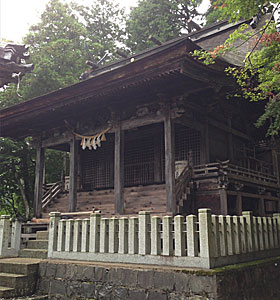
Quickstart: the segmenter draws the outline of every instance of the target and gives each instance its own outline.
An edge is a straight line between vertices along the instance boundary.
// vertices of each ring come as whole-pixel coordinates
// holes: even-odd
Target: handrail
[[[176,180],[175,183],[175,191],[176,203],[179,204],[180,200],[182,197],[182,196],[185,191],[185,190],[192,178],[193,173],[192,171],[192,167],[188,165],[186,165],[182,172]]]
[[[62,186],[61,182],[57,182],[51,186],[47,192],[43,195],[42,200],[42,208],[44,208],[59,194],[62,190]]]

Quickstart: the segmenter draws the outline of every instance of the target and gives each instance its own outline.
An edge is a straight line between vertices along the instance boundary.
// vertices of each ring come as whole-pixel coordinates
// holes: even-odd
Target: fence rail
[[[191,267],[210,268],[272,256],[280,255],[280,214],[276,214],[272,217],[254,217],[251,212],[243,212],[243,216],[221,216],[211,215],[210,209],[200,209],[198,216],[190,215],[186,217],[180,216],[166,216],[162,217],[152,216],[147,212],[139,212],[138,217],[102,218],[99,213],[92,213],[89,219],[63,220],[59,212],[51,213],[48,255],[51,258],[89,260],[107,262],[130,263]]]

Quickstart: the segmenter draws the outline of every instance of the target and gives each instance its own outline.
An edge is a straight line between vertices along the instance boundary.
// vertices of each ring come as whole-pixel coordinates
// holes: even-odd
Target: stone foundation
[[[39,271],[38,292],[45,294],[49,292],[49,299],[58,299],[125,300],[226,300],[280,300],[280,257],[276,259],[271,259],[235,266],[231,266],[213,270],[185,270],[181,268],[147,267],[138,267],[130,265],[104,264],[98,264],[82,262],[64,261],[57,261],[51,260],[40,263]]]

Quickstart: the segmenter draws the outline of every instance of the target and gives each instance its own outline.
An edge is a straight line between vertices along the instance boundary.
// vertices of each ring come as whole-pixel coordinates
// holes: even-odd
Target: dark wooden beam
[[[237,191],[236,200],[236,214],[240,216],[242,215],[242,195],[241,191]]]
[[[173,122],[171,116],[171,112],[170,107],[167,107],[164,122],[164,126],[165,148],[165,171],[166,193],[166,211],[172,213],[176,214],[176,209],[175,186],[175,146],[174,129]]]
[[[210,162],[209,139],[209,127],[207,122],[206,122],[203,127],[203,129],[201,132],[201,163],[205,164]]]
[[[279,185],[280,183],[280,179],[279,166],[278,155],[275,147],[273,147],[272,150],[271,155],[272,153],[272,158],[273,170],[278,182]]]
[[[121,127],[121,123],[119,122],[115,130],[115,146],[114,167],[114,182],[115,204],[115,212],[119,214],[123,214],[124,212],[124,132]]]
[[[227,197],[227,192],[225,188],[221,188],[219,191],[220,199],[220,212],[222,215],[226,215],[228,214]]]
[[[161,167],[162,161],[161,149],[161,137],[159,134],[155,134],[154,137],[154,149],[155,153],[154,162],[154,180],[156,183],[160,183],[161,181]]]
[[[41,143],[39,143],[38,147],[37,145],[36,160],[35,178],[34,195],[34,216],[37,218],[41,218],[42,202],[43,188],[42,190],[43,184],[43,180],[44,174],[43,176],[44,166],[45,156],[45,152],[41,145]]]
[[[229,131],[227,133],[227,138],[228,144],[227,142],[228,150],[228,159],[231,161],[229,162],[233,162],[233,142],[232,129],[232,125],[231,118],[228,118],[228,125]]]
[[[69,175],[70,179],[69,186],[69,207],[68,205],[69,212],[73,212],[76,211],[77,207],[77,185],[78,165],[78,141],[73,137],[70,143],[70,166]]]
[[[265,204],[264,197],[260,197],[262,198],[259,198],[258,206],[258,210],[259,216],[260,216],[264,217],[265,215]]]
[[[50,137],[46,139],[42,140],[42,147],[45,148],[46,148],[62,144],[69,143],[70,143],[71,139],[73,135],[72,133],[68,132],[66,133],[64,133],[58,136],[52,137]]]

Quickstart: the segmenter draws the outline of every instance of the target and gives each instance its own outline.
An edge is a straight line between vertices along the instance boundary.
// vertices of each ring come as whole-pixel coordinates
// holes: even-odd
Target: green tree
[[[28,219],[30,215],[32,207],[34,172],[34,152],[30,149],[28,141],[15,141],[11,139],[6,139],[0,138],[0,183],[1,181],[0,190],[0,213],[4,213],[19,217],[22,216]]]
[[[0,106],[4,108],[78,82],[80,76],[88,67],[84,62],[89,58],[84,46],[86,42],[92,54],[97,60],[104,55],[105,51],[113,52],[115,45],[123,41],[121,26],[116,19],[123,16],[123,11],[113,4],[106,0],[102,1],[96,0],[90,8],[79,6],[75,2],[70,5],[58,0],[50,0],[41,16],[39,23],[30,27],[29,33],[24,39],[24,43],[30,46],[30,62],[34,64],[33,72],[24,76],[20,83],[20,88],[18,92],[16,85],[10,84],[0,94]],[[33,196],[35,153],[28,139],[17,142],[11,139],[1,139],[0,150],[1,159],[0,166],[0,200],[1,210],[14,215],[31,216]],[[60,180],[63,158],[62,152],[46,150],[46,182],[54,182]]]
[[[263,13],[271,11],[272,15],[263,28],[256,33],[247,30],[249,25],[244,24],[230,36],[223,45],[219,45],[211,52],[195,51],[194,55],[203,60],[206,64],[213,63],[216,58],[223,55],[228,51],[236,51],[236,42],[239,41],[239,46],[248,41],[252,42],[254,46],[247,54],[242,67],[230,67],[226,69],[227,73],[235,78],[239,86],[239,90],[235,92],[235,96],[240,96],[251,101],[266,101],[264,113],[259,118],[256,123],[257,128],[264,125],[267,126],[267,135],[275,136],[279,135],[280,129],[280,35],[277,29],[277,24],[273,18],[273,14],[279,6],[279,1],[271,1],[268,5],[267,1],[255,1],[247,0],[243,1],[223,0],[217,0],[214,4],[219,12],[223,17],[228,17],[231,21],[236,21],[240,18],[246,18],[255,16],[256,21]]]
[[[117,4],[111,1],[107,0],[95,0],[91,6],[73,5],[73,6],[81,18],[86,30],[87,34],[85,41],[93,56],[95,60],[99,60],[104,57],[105,54],[109,54],[107,60],[112,60],[116,58],[114,52],[115,48],[123,47],[125,38],[124,23],[125,25],[125,16],[124,9]]]
[[[202,0],[185,1],[181,0],[177,1],[173,0],[139,0],[138,6],[132,9],[126,24],[126,30],[128,37],[126,44],[133,52],[138,52],[154,44],[148,40],[149,35],[152,35],[161,41],[164,42],[178,36],[183,32],[191,32],[194,28],[194,23],[190,21],[195,17],[199,16],[197,9],[198,5],[201,4]]]
[[[29,99],[72,84],[78,82],[80,74],[87,68],[85,64],[86,53],[83,47],[87,32],[83,25],[78,19],[73,10],[69,5],[58,0],[50,0],[41,16],[41,19],[39,23],[30,27],[29,33],[24,39],[24,43],[30,45],[30,54],[31,60],[34,64],[34,69],[32,73],[24,77],[22,81],[22,94],[25,99]]]

